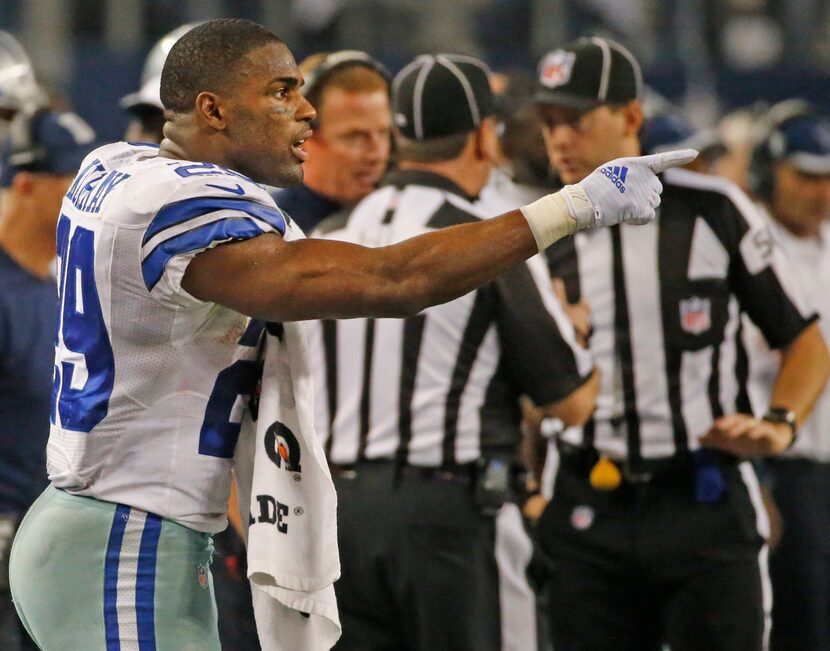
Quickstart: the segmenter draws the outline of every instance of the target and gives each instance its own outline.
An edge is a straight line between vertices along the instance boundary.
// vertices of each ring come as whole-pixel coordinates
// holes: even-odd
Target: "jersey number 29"
[[[71,220],[62,214],[57,227],[59,307],[56,334],[56,362],[54,371],[51,420],[54,425],[59,415],[63,429],[84,432],[89,432],[106,416],[114,382],[114,358],[95,282],[94,265],[94,232],[76,225],[70,241]]]

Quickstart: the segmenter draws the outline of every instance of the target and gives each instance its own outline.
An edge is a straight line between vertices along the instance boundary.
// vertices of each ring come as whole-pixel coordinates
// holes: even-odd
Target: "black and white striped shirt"
[[[766,223],[748,197],[728,181],[681,170],[670,170],[662,176],[664,189],[657,219],[646,226],[624,226],[579,233],[554,245],[547,254],[551,276],[564,279],[570,301],[583,296],[589,304],[594,331],[590,348],[603,378],[593,419],[583,428],[570,428],[562,436],[569,444],[591,446],[615,459],[628,458],[633,465],[642,459],[663,458],[697,448],[697,438],[708,430],[714,418],[737,411],[749,412],[746,384],[747,362],[740,335],[740,312],[746,313],[776,349],[789,343],[815,318],[802,299],[779,250],[773,246]]]
[[[312,323],[309,330],[317,398],[316,425],[331,463],[348,464],[367,459],[394,459],[410,465],[435,466],[469,463],[487,452],[515,450],[519,430],[518,395],[525,393],[542,405],[562,400],[586,380],[592,369],[590,355],[573,341],[573,330],[551,290],[544,258],[537,256],[526,264],[518,265],[487,286],[408,319],[355,319]],[[372,246],[386,245],[435,229],[481,219],[462,190],[446,178],[431,173],[410,171],[391,174],[382,188],[369,195],[354,211],[323,236]]]

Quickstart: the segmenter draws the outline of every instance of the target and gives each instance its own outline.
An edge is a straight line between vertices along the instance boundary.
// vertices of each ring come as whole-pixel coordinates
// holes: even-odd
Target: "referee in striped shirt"
[[[641,228],[619,227],[574,236],[548,250],[550,275],[564,279],[570,301],[588,300],[594,329],[589,345],[602,378],[595,414],[584,426],[560,433],[549,468],[555,470],[551,500],[537,524],[543,548],[553,562],[549,610],[554,649],[651,651],[669,643],[672,650],[755,651],[766,646],[770,600],[764,539],[767,525],[755,477],[745,455],[780,453],[794,441],[797,425],[805,421],[828,376],[828,354],[813,311],[802,301],[755,205],[731,183],[683,170],[671,170],[662,175],[663,199],[655,221]],[[578,182],[603,159],[639,154],[642,119],[640,66],[621,45],[601,38],[585,38],[545,56],[539,67],[538,105],[550,160],[566,184]],[[751,415],[746,392],[747,360],[740,338],[742,311],[758,326],[772,346],[782,351],[782,363],[765,417],[756,421]],[[623,193],[627,169],[609,166],[606,173]]]
[[[335,584],[344,630],[338,649],[393,649],[494,651],[498,649],[529,650],[535,648],[534,598],[522,572],[531,552],[516,506],[502,507],[511,495],[511,475],[519,436],[518,396],[527,392],[552,415],[574,424],[583,423],[592,411],[599,381],[587,352],[575,343],[572,327],[552,293],[543,257],[537,256],[480,289],[409,319],[358,319],[317,323],[311,334],[318,397],[317,428],[322,435],[339,496],[338,528],[343,577]],[[456,55],[421,56],[401,71],[393,87],[399,168],[346,219],[324,222],[317,234],[375,247],[441,228],[481,220],[471,202],[487,180],[496,154],[497,136],[487,67],[475,58]],[[500,599],[511,610],[502,617]]]

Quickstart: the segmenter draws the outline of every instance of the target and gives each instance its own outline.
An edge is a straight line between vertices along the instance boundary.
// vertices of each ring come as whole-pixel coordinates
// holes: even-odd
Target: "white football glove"
[[[683,149],[645,156],[615,159],[598,168],[577,184],[565,186],[561,191],[545,197],[521,209],[531,228],[540,251],[565,235],[584,229],[615,225],[620,223],[646,224],[655,218],[655,208],[659,205],[662,185],[656,175],[671,167],[683,165],[695,159],[698,152],[691,149]],[[562,210],[563,203],[567,210],[567,217],[563,219]]]

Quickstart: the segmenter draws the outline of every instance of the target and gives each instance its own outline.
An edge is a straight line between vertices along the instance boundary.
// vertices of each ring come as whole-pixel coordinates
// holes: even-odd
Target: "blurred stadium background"
[[[119,97],[136,89],[144,57],[158,38],[182,23],[224,16],[246,17],[269,26],[288,43],[299,59],[312,52],[348,48],[365,49],[396,71],[416,53],[439,50],[471,53],[486,59],[496,71],[532,70],[542,53],[584,33],[601,33],[623,42],[642,60],[647,83],[684,108],[697,126],[710,124],[726,111],[761,100],[774,101],[797,95],[830,107],[830,0],[0,0],[0,26],[18,37],[31,56],[40,81],[88,120],[104,139],[118,139],[123,132],[127,117],[117,106]]]

